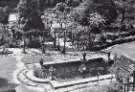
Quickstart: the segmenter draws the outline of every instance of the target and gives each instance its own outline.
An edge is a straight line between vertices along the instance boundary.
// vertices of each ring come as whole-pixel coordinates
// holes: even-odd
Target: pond
[[[53,63],[45,65],[43,65],[42,69],[38,70],[39,71],[35,70],[35,76],[39,78],[49,78],[51,76],[52,79],[61,81],[64,80],[76,79],[81,78],[87,78],[96,76],[109,74],[109,71],[108,71],[110,67],[102,58],[95,58],[97,59],[92,59],[85,61],[87,62],[82,62],[81,60],[77,61],[68,62],[58,63],[54,63],[53,65]]]

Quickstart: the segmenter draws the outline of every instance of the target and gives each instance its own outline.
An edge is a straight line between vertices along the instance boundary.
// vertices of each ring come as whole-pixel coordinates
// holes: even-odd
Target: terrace
[[[114,75],[110,74],[109,70],[111,66],[109,65],[108,64],[108,54],[106,53],[97,52],[99,53],[92,52],[88,52],[86,56],[86,61],[83,61],[82,55],[81,52],[77,52],[73,53],[71,52],[67,54],[63,55],[57,52],[46,52],[48,53],[44,55],[42,55],[43,60],[44,60],[42,68],[39,62],[41,59],[41,55],[36,54],[36,56],[31,55],[33,56],[28,55],[27,57],[23,58],[23,63],[24,61],[28,70],[24,70],[23,73],[20,73],[20,79],[21,80],[23,81],[25,79],[21,79],[22,78],[21,76],[24,76],[24,78],[27,78],[28,81],[31,81],[29,85],[51,85],[51,89],[60,90],[62,90],[59,92],[63,92],[62,89],[66,90],[69,89],[74,90],[74,88],[84,87],[82,86],[88,87],[89,83],[92,85],[94,84],[94,85],[98,83],[99,79],[100,81],[104,81],[107,80],[107,83],[114,78]],[[50,53],[52,54],[50,55],[49,53]],[[29,62],[33,61],[32,62],[32,63]]]

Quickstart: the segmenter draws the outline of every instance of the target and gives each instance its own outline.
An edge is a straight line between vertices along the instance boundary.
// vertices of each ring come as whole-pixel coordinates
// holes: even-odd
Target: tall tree
[[[62,52],[64,55],[66,52],[66,33],[67,27],[66,29],[67,21],[67,14],[69,13],[70,9],[66,3],[64,2],[60,2],[59,4],[58,2],[54,10],[56,11],[59,17],[60,21],[59,23],[60,23],[62,31],[63,30],[64,44]],[[65,26],[63,29],[63,24]],[[55,39],[55,41],[56,41],[56,40]]]
[[[121,24],[122,25],[122,30],[126,30],[124,29],[123,28],[126,28],[128,26],[133,26],[134,22],[135,23],[134,19],[135,19],[134,15],[135,17],[135,1],[133,0],[113,0],[114,3],[117,9],[118,15],[118,20]]]
[[[111,0],[85,0],[84,2],[79,5],[79,6],[74,9],[74,13],[75,12],[79,13],[76,15],[79,15],[79,17],[80,18],[76,19],[79,23],[83,25],[88,25],[86,26],[90,25],[87,23],[89,22],[87,18],[88,16],[89,18],[89,14],[95,12],[96,12],[103,16],[106,20],[107,24],[109,24],[114,21],[115,21],[115,20],[117,17],[117,13],[115,5],[113,1]]]
[[[92,34],[95,34],[96,36],[96,33],[102,33],[103,35],[103,32],[101,28],[103,27],[105,22],[106,22],[105,18],[98,13],[96,11],[95,13],[91,13],[89,16],[89,20],[88,18],[89,23],[88,36],[88,47],[89,49],[92,44],[93,46],[92,42],[93,44]],[[100,31],[101,30],[101,32],[97,32]]]
[[[2,34],[2,38],[4,38],[4,39],[9,37],[6,37],[7,32],[8,33],[6,29],[8,21],[9,14],[9,10],[7,6],[4,7],[0,7],[0,25],[2,32],[0,32],[4,34]]]
[[[25,43],[26,34],[27,34],[29,33],[31,29],[36,29],[36,31],[32,33],[36,33],[35,34],[39,32],[40,31],[42,32],[44,29],[44,25],[42,21],[41,16],[42,12],[39,6],[41,6],[38,4],[40,4],[39,0],[20,0],[20,1],[17,8],[18,9],[19,17],[19,24],[22,25],[21,28],[23,32],[24,44],[23,52],[25,52],[26,42]]]

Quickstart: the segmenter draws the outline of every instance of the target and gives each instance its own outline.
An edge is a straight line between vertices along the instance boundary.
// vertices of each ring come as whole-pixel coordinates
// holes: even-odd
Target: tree
[[[84,2],[82,3],[78,6],[74,8],[73,7],[72,13],[73,14],[71,14],[75,21],[84,26],[88,25],[88,20],[87,19],[88,15],[85,13],[89,10],[87,9],[88,7],[88,3],[86,2]]]
[[[87,0],[83,2],[79,5],[79,6],[73,9],[74,15],[73,14],[75,21],[76,21],[83,26],[87,26],[88,28],[84,30],[86,30],[88,34],[87,37],[87,42],[88,40],[87,45],[88,43],[87,47],[93,46],[94,45],[93,42],[94,38],[95,40],[96,34],[98,34],[103,35],[105,31],[103,30],[107,30],[104,28],[109,25],[115,21],[116,21],[117,17],[117,10],[115,5],[113,1],[111,0]],[[104,37],[106,37],[105,35]]]
[[[102,16],[106,19],[106,24],[109,24],[116,20],[117,16],[117,10],[113,1],[111,0],[85,0],[85,1],[80,4],[80,5],[75,8],[73,12],[77,13],[76,15],[78,16],[76,20],[81,24],[86,26],[90,25],[87,23],[89,22],[87,18],[88,16],[89,18],[89,14],[95,12],[96,12]]]
[[[0,7],[0,23],[5,24],[9,23],[8,22],[8,18],[9,14],[8,7],[6,6],[4,7]]]
[[[90,13],[88,12],[97,12],[98,13],[105,18],[107,23],[109,24],[116,20],[117,16],[117,12],[116,7],[113,1],[111,0],[101,0],[103,1],[99,0],[90,0],[86,1],[89,3],[87,10],[88,9],[87,15],[88,14]]]
[[[91,47],[94,47],[94,40],[96,36],[96,34],[100,33],[101,36],[103,33],[103,31],[101,31],[103,26],[104,26],[105,21],[106,22],[103,16],[102,17],[99,13],[95,12],[93,14],[92,12],[89,16],[88,18],[87,16],[87,20],[89,25],[87,26],[83,25],[82,27],[83,27],[82,31],[79,32],[78,30],[79,34],[80,34],[79,39],[81,40],[79,40],[83,46],[84,47],[85,47],[90,50]]]
[[[57,3],[55,7],[56,11],[59,11],[63,13],[66,9],[67,8],[67,4],[63,2],[59,2],[61,3]]]
[[[59,17],[58,17],[60,20],[60,22],[59,22],[61,26],[61,28],[64,32],[63,31],[64,41],[64,46],[62,52],[64,55],[66,52],[66,33],[67,27],[66,29],[67,21],[67,17],[68,19],[67,15],[70,11],[70,9],[67,5],[66,3],[62,2],[59,3],[58,2],[54,10],[56,11]],[[63,27],[63,23],[65,27],[64,29]],[[56,37],[55,40],[56,41]],[[55,43],[56,43],[57,42],[55,42]]]
[[[92,27],[100,27],[101,24],[102,26],[105,22],[105,18],[104,20],[103,15],[102,17],[99,13],[95,12],[96,13],[91,13],[89,17],[89,26]]]
[[[3,7],[8,6],[9,8],[9,10],[14,11],[14,8],[16,8],[16,6],[19,1],[20,0],[0,0],[0,7]]]
[[[6,26],[8,22],[9,12],[9,10],[7,6],[3,7],[0,7],[0,25],[2,32],[0,32],[4,34],[2,34],[2,38],[5,38],[1,40],[5,40],[9,37],[7,37],[8,31],[7,33],[7,28],[6,27],[8,26]]]
[[[67,5],[73,7],[75,7],[79,5],[82,1],[83,0],[67,0]]]
[[[23,36],[24,40],[23,38],[24,41],[23,52],[25,52],[25,46],[26,44],[25,39],[27,34],[32,32],[34,34],[38,34],[44,30],[44,25],[41,18],[42,10],[41,12],[42,8],[41,10],[39,6],[39,1],[37,0],[20,0],[20,1],[17,8],[18,9],[19,17],[19,24],[22,25],[22,28],[21,28],[23,32]],[[38,30],[33,32],[29,30],[31,30],[31,29],[35,29]]]
[[[121,24],[121,28],[122,32],[124,29],[125,31],[127,27],[133,26],[133,25],[135,21],[134,22],[135,8],[135,1],[133,0],[113,0],[114,3],[116,7],[118,14],[118,18],[117,22]]]

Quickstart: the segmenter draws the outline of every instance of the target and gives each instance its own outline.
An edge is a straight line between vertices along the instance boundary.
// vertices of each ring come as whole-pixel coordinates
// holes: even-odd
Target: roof
[[[111,49],[111,52],[117,56],[116,60],[117,62],[116,61],[116,66],[131,73],[135,70],[135,42],[130,42],[132,43],[127,43],[115,46]]]
[[[18,18],[18,14],[17,13],[13,13],[9,15],[8,21],[11,22],[17,22]]]
[[[52,26],[53,29],[61,28],[61,24],[59,23],[53,23]],[[62,24],[62,27],[65,27],[65,24]]]
[[[129,43],[121,44],[113,47],[111,50],[111,51],[113,54],[117,54],[117,56],[124,56],[131,59],[135,62],[135,42],[131,42]]]

